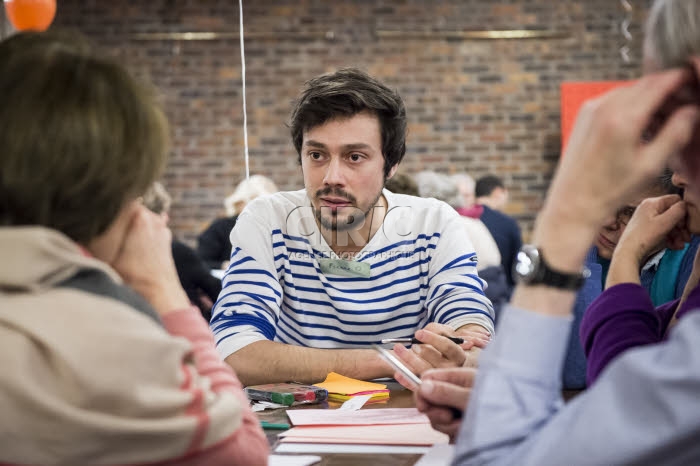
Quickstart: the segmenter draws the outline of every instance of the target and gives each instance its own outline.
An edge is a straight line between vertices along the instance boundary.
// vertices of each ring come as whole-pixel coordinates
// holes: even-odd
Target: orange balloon
[[[56,10],[56,0],[4,0],[5,9],[9,20],[18,31],[28,30],[45,31],[51,24],[55,16]]]

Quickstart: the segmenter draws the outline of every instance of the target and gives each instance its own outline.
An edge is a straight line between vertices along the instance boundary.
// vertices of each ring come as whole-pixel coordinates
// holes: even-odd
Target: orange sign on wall
[[[579,110],[585,101],[596,97],[618,86],[629,84],[631,81],[620,81],[598,81],[576,82],[565,82],[561,84],[561,124],[562,146],[562,154],[572,130]]]

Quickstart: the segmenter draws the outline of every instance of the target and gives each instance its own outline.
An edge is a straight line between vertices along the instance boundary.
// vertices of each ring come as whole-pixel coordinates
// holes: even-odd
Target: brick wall
[[[251,172],[269,175],[284,189],[299,189],[302,183],[296,156],[285,126],[291,101],[307,78],[343,66],[360,66],[399,90],[406,102],[410,125],[408,148],[403,170],[466,171],[476,177],[491,171],[504,177],[512,195],[509,209],[528,235],[553,171],[560,149],[559,84],[565,80],[628,79],[640,73],[640,30],[648,3],[634,0],[632,62],[624,64],[617,49],[625,43],[618,29],[624,14],[619,2],[608,0],[514,0],[498,2],[487,0],[335,0],[258,0],[244,4],[248,120]],[[238,38],[238,2],[231,0],[59,0],[56,24],[79,29],[131,66],[137,74],[148,77],[159,87],[172,123],[174,146],[164,182],[174,198],[171,223],[177,235],[191,241],[203,226],[221,212],[220,202],[244,175],[240,52]],[[525,28],[562,32],[565,38],[516,40],[460,40],[439,38],[378,38],[378,31],[454,31]],[[207,41],[139,40],[135,33],[214,31],[231,34],[229,38]]]

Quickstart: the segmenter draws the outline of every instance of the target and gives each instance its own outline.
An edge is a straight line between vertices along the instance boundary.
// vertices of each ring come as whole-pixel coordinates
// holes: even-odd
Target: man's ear
[[[398,169],[398,164],[395,164],[390,170],[390,171],[386,179],[390,179],[394,176]]]

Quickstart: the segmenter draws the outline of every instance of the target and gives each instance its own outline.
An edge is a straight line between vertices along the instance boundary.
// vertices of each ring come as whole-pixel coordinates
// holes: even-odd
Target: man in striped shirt
[[[304,177],[305,190],[278,193],[252,201],[240,216],[231,234],[232,258],[210,323],[220,352],[246,385],[293,380],[313,383],[324,379],[330,371],[361,379],[391,376],[394,371],[368,347],[384,338],[413,337],[430,339],[431,345],[414,345],[412,366],[419,372],[433,366],[475,365],[477,350],[485,345],[493,331],[493,311],[476,271],[476,254],[457,213],[443,202],[395,194],[383,189],[385,181],[394,174],[405,152],[406,120],[404,104],[398,94],[359,70],[345,69],[309,80],[292,113],[291,132]],[[444,336],[463,336],[466,342],[459,346]]]

